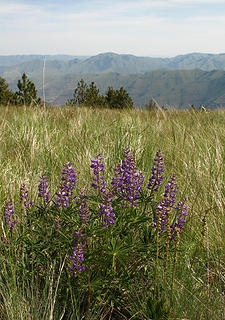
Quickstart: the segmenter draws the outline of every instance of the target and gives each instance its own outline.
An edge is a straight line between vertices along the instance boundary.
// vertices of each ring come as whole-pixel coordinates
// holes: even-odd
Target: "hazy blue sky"
[[[193,52],[201,52],[220,53],[225,52],[225,0],[109,0],[21,0],[0,0],[0,54],[56,54],[61,53],[79,55],[92,55],[105,52],[128,53],[145,56],[171,56]]]

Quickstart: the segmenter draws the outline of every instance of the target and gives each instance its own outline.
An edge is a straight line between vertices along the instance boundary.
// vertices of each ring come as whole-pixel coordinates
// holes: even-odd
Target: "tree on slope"
[[[111,108],[123,109],[126,108],[133,108],[134,106],[132,98],[131,98],[126,90],[122,87],[118,90],[115,90],[111,87],[110,86],[106,92],[105,98],[106,100],[106,104]]]
[[[78,83],[78,84],[74,92],[73,99],[70,100],[71,104],[78,105],[84,105],[86,102],[86,94],[88,87],[88,86],[82,78]]]
[[[105,104],[105,101],[104,96],[100,95],[100,91],[97,87],[93,81],[89,86],[82,78],[78,83],[76,88],[74,92],[73,99],[70,100],[66,103],[70,105],[81,106],[101,106]]]
[[[23,73],[22,78],[22,80],[18,80],[17,86],[19,90],[16,92],[14,96],[15,100],[15,104],[24,105],[40,105],[41,103],[41,98],[37,97],[37,90],[35,87],[34,83],[30,81],[25,73]]]
[[[0,77],[0,105],[4,105],[5,106],[11,103],[12,103],[13,99],[13,94],[9,88],[8,89],[8,84],[4,78]]]
[[[105,105],[105,100],[104,96],[100,94],[100,90],[97,87],[94,82],[91,82],[91,83],[87,89],[86,94],[87,104],[90,106],[101,106]]]

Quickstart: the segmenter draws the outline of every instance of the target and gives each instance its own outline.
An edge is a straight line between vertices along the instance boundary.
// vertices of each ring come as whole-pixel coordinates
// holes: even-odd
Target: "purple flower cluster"
[[[182,232],[184,227],[184,223],[186,222],[186,218],[188,215],[187,211],[189,206],[185,205],[186,200],[184,197],[183,201],[179,201],[175,209],[177,210],[178,214],[176,218],[176,222],[174,224],[170,226],[171,230],[171,238],[172,240],[175,236],[175,233],[177,229],[180,234]]]
[[[157,208],[156,212],[156,216],[154,220],[156,225],[157,225],[159,221],[161,225],[160,228],[159,232],[161,235],[161,233],[165,228],[166,223],[168,218],[168,214],[170,211],[174,206],[176,195],[177,190],[176,187],[176,179],[175,175],[172,175],[169,180],[167,184],[166,186],[165,184],[165,189],[164,193],[163,198]]]
[[[128,206],[136,206],[136,201],[139,197],[142,186],[144,182],[144,177],[142,173],[138,171],[135,162],[135,158],[127,147],[124,151],[124,159],[122,160],[122,164],[118,165],[114,170],[115,172],[115,177],[112,179],[113,193],[117,193],[120,197],[121,196],[125,203],[122,204],[123,207]]]
[[[79,207],[78,211],[81,219],[83,223],[89,223],[90,219],[90,212],[87,203],[87,201],[85,201],[84,193],[82,190],[80,193],[79,191],[77,202],[76,202]]]
[[[38,188],[38,197],[43,199],[43,204],[44,206],[48,205],[49,201],[49,197],[48,184],[48,180],[47,176],[41,176],[40,178],[40,182]]]
[[[76,174],[74,169],[71,164],[71,162],[67,162],[69,163],[64,164],[63,169],[61,173],[62,177],[61,178],[61,184],[59,185],[59,189],[56,193],[55,201],[56,201],[57,206],[68,207],[71,201],[75,199],[74,192],[74,188],[76,185]]]
[[[70,260],[73,261],[73,264],[71,268],[69,269],[71,270],[73,275],[75,275],[78,273],[76,272],[81,272],[85,271],[85,268],[83,264],[84,260],[84,254],[86,243],[85,235],[82,232],[84,231],[82,230],[78,232],[77,233],[76,231],[74,235],[75,239],[73,242],[74,246],[75,245],[72,256],[70,256]]]
[[[105,172],[103,161],[102,163],[103,158],[99,152],[97,159],[92,158],[91,161],[91,167],[93,170],[93,175],[94,173],[92,186],[100,192],[101,196],[101,200],[99,214],[103,219],[102,227],[109,228],[109,226],[114,224],[114,220],[115,214],[113,213],[113,209],[112,204],[113,196],[112,192],[107,190],[106,187],[106,182],[104,176],[104,170]]]
[[[105,170],[104,165],[102,161],[103,157],[102,158],[101,153],[99,153],[97,158],[96,159],[94,158],[91,159],[91,166],[89,166],[93,169],[93,173],[94,175],[92,179],[93,179],[92,187],[99,190],[99,192],[100,192],[104,193],[106,189],[106,182],[104,176],[104,172]]]
[[[12,201],[10,200],[6,200],[4,205],[3,206],[3,212],[5,220],[5,224],[10,227],[11,232],[12,231],[14,227],[17,222],[17,220],[11,221],[12,220],[12,216],[14,213],[14,206]]]
[[[164,202],[166,203],[167,207],[174,207],[175,200],[176,196],[177,189],[176,188],[176,177],[174,173],[170,178],[167,184],[166,186],[165,184],[165,191],[163,196],[164,198]]]
[[[109,226],[114,224],[114,220],[115,214],[114,214],[112,205],[111,205],[113,198],[112,192],[108,191],[106,191],[103,195],[102,199],[102,203],[100,205],[100,210],[99,212],[100,216],[103,216],[103,220],[104,222],[102,225],[103,228],[104,226],[107,230],[109,227]]]
[[[28,188],[27,190],[26,184],[23,184],[20,189],[20,198],[22,202],[23,200],[24,205],[27,209],[31,208],[34,204],[33,201],[30,201],[28,193]]]
[[[164,177],[162,174],[163,171],[164,173],[164,165],[163,156],[160,150],[156,153],[156,156],[153,163],[152,171],[152,175],[150,179],[149,180],[148,189],[152,191],[158,191],[159,187],[161,184]]]

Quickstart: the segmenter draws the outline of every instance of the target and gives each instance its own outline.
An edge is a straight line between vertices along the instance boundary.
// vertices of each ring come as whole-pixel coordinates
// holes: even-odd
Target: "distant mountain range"
[[[47,56],[36,55],[0,56],[0,76],[5,78],[13,89],[15,89],[17,81],[21,76],[24,71],[38,88],[40,96],[42,96],[42,82],[44,59],[45,61],[45,93],[47,101],[54,104],[64,104],[67,99],[71,98],[78,81],[82,78],[88,82],[94,81],[103,93],[109,85],[118,88],[122,85],[129,93],[138,107],[143,106],[152,98],[156,99],[159,104],[164,105],[171,105],[180,108],[185,108],[192,104],[196,106],[205,105],[212,108],[221,107],[225,107],[225,54],[205,54],[195,53],[168,58],[137,57],[132,55],[109,53],[104,53],[92,57],[63,55]]]
[[[78,59],[77,58],[81,60],[86,59],[89,57],[87,56],[82,56],[62,55],[0,55],[0,66],[13,66],[26,62],[35,60],[39,60],[44,61],[42,60],[53,61],[51,60],[66,61],[76,59]]]

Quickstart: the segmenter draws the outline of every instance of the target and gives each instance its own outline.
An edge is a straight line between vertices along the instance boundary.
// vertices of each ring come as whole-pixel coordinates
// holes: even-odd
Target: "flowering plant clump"
[[[69,163],[64,164],[63,169],[61,173],[61,184],[59,185],[59,189],[56,193],[55,201],[58,207],[68,207],[71,202],[75,199],[74,190],[75,185],[76,187],[76,174],[74,169],[71,164],[71,162],[67,162]]]
[[[105,177],[104,159],[100,152],[91,161],[90,166],[92,173],[90,190],[77,187],[77,176],[75,170],[70,162],[65,163],[61,172],[60,182],[54,194],[50,197],[48,179],[46,175],[41,175],[38,187],[39,205],[35,205],[30,199],[25,183],[20,190],[20,198],[26,209],[21,211],[25,216],[22,226],[17,228],[17,232],[11,233],[7,244],[20,244],[24,241],[23,250],[23,256],[18,264],[24,265],[25,255],[31,270],[27,272],[31,280],[35,273],[41,282],[43,276],[49,277],[48,271],[49,263],[54,266],[67,259],[68,271],[59,268],[63,278],[61,294],[67,298],[70,291],[74,294],[73,290],[80,290],[89,296],[84,303],[84,307],[90,305],[90,297],[97,300],[91,292],[95,288],[99,292],[98,299],[108,296],[112,287],[116,282],[117,287],[122,289],[123,295],[116,300],[124,299],[127,282],[135,280],[141,275],[141,279],[149,281],[155,299],[157,299],[159,281],[163,278],[164,287],[168,284],[169,292],[173,292],[173,286],[169,282],[174,282],[175,267],[180,245],[179,236],[183,231],[188,213],[188,208],[185,198],[176,204],[177,188],[176,178],[174,173],[167,182],[163,185],[164,162],[162,152],[158,151],[154,159],[153,165],[147,187],[144,189],[144,176],[136,165],[135,158],[130,149],[126,148],[123,153],[123,158],[120,164],[115,168],[111,183],[107,184]],[[12,231],[17,222],[14,218],[14,206],[12,200],[6,200],[3,209],[5,225]],[[165,189],[163,193],[159,193],[160,187]],[[158,318],[149,314],[149,318]],[[168,275],[173,269],[173,276]],[[163,276],[158,275],[161,269]],[[147,272],[147,270],[155,270],[155,272]],[[169,263],[175,263],[173,268]],[[18,233],[19,238],[15,239]],[[68,291],[68,282],[70,286]]]
[[[9,226],[11,232],[15,226],[15,225],[17,222],[17,220],[14,220],[12,221],[13,216],[15,212],[14,211],[14,205],[12,201],[13,200],[6,200],[4,205],[3,206],[3,213],[5,221],[5,225],[8,226]]]
[[[114,170],[115,172],[115,176],[112,180],[113,193],[121,197],[123,201],[122,206],[123,207],[127,206],[134,207],[137,205],[136,201],[139,197],[142,186],[144,182],[144,178],[143,174],[139,171],[137,169],[134,157],[128,148],[124,150],[124,159],[122,160],[122,164],[118,165]]]
[[[20,189],[20,198],[26,208],[28,209],[34,205],[33,200],[32,202],[29,198],[28,191],[26,184],[22,184],[21,188]]]

